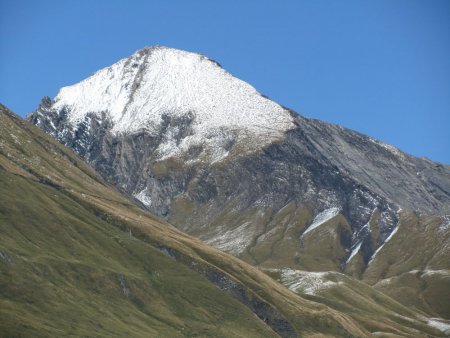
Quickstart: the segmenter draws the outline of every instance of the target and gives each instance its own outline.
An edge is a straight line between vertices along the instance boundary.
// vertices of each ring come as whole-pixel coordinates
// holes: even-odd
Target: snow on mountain
[[[397,232],[399,229],[399,225],[397,225],[392,231],[389,236],[385,239],[384,243],[375,251],[370,260],[368,264],[369,264],[374,260],[376,256],[381,250],[387,242],[389,242],[392,238]]]
[[[62,88],[57,95],[52,106],[53,110],[67,109],[68,113],[68,121],[75,129],[93,113],[99,118],[104,114],[112,124],[111,132],[116,135],[127,133],[134,133],[144,130],[150,133],[156,133],[164,123],[164,118],[184,118],[191,122],[192,131],[179,140],[177,126],[168,126],[165,139],[158,149],[161,157],[169,157],[186,150],[190,147],[211,144],[215,145],[211,155],[219,160],[227,155],[227,150],[217,152],[217,146],[222,149],[232,133],[234,142],[252,138],[254,144],[242,143],[244,148],[261,147],[283,136],[285,131],[294,127],[290,113],[276,103],[264,97],[248,84],[234,77],[223,69],[215,62],[199,54],[159,46],[143,49],[111,66],[98,71],[90,77],[74,85]]]
[[[364,241],[360,241],[352,250],[350,256],[347,258],[346,263],[347,265],[351,260],[359,251],[363,242]]]
[[[146,206],[148,206],[147,207],[151,205],[151,198],[149,195],[149,191],[148,193],[147,189],[145,189],[134,195],[134,197]]]
[[[436,328],[444,333],[444,334],[449,335],[450,335],[450,321],[446,320],[446,321],[440,318],[431,318],[427,320],[427,324],[432,327]]]
[[[255,234],[254,228],[250,222],[246,222],[234,229],[228,230],[212,239],[204,241],[211,245],[224,251],[229,252],[235,255],[242,253],[245,249],[251,242]]]
[[[302,235],[302,237],[316,228],[333,218],[338,215],[341,210],[341,208],[337,207],[332,207],[321,212],[315,216],[311,225],[306,229]]]
[[[326,276],[334,274],[329,272],[314,272],[297,270],[286,268],[278,270],[281,276],[281,282],[291,290],[295,292],[307,294],[314,295],[319,291],[323,289],[334,287],[342,283],[340,282],[335,282],[327,279]]]

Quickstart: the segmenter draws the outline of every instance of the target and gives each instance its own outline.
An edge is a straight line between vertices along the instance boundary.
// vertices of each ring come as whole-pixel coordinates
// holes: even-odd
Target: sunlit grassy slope
[[[98,177],[95,172],[80,160],[70,151],[2,106],[0,113],[0,333],[7,337],[72,336],[107,337],[157,337],[196,336],[248,337],[257,336],[366,336],[370,333],[349,317],[320,304],[304,299],[288,290],[257,269],[231,256],[210,247],[186,235],[135,206]]]
[[[273,277],[308,299],[328,305],[332,308],[350,316],[374,334],[378,333],[384,335],[393,334],[397,336],[407,336],[418,337],[427,336],[448,337],[450,327],[447,320],[441,318],[431,317],[426,312],[418,310],[413,304],[417,303],[416,297],[410,297],[407,306],[392,298],[368,284],[338,272],[309,272],[287,269],[278,270],[272,269],[265,271]],[[440,294],[443,302],[445,302],[446,293],[442,288],[437,290]],[[431,319],[441,323],[440,329],[430,324]],[[402,290],[398,284],[393,290]],[[407,283],[403,287],[408,288]]]
[[[96,218],[94,214],[59,191],[17,175],[2,173],[0,180],[2,193],[0,198],[2,235],[0,243],[3,260],[0,266],[1,275],[0,282],[0,330],[7,336],[58,336],[62,335],[91,336],[125,336],[136,337],[194,335],[235,336],[275,336],[274,332],[253,314],[249,309],[190,269],[168,257],[144,242]]]

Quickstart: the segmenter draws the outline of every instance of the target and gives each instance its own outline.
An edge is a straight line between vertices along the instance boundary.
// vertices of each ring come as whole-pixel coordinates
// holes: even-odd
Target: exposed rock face
[[[397,226],[400,208],[441,215],[450,214],[450,167],[410,156],[393,147],[348,129],[300,116],[263,97],[249,85],[234,78],[216,63],[200,55],[161,47],[144,49],[108,68],[75,85],[61,89],[54,101],[46,97],[28,120],[73,149],[107,179],[150,211],[167,219],[173,224],[213,245],[258,265],[323,270],[343,270],[357,253],[363,256],[362,271]]]

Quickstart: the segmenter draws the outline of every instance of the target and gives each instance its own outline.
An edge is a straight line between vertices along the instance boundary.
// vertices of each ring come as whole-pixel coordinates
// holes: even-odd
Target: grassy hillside
[[[335,283],[336,288],[327,288],[313,295],[298,290],[302,297],[275,282],[278,273],[272,273],[274,279],[242,261],[209,246],[183,233],[140,209],[99,178],[96,173],[69,150],[4,108],[0,107],[0,277],[0,331],[4,337],[74,336],[103,337],[228,337],[321,336],[364,337],[373,334],[377,336],[442,336],[442,332],[426,324],[426,319],[420,320],[421,310],[409,309],[368,285],[339,274],[326,277]],[[266,248],[256,245],[247,253],[252,257],[267,257],[269,266],[283,262],[289,242],[278,241],[274,231],[274,246]],[[289,223],[281,213],[273,218],[273,223]],[[304,264],[314,265],[315,255],[311,254]],[[337,223],[345,224],[345,219],[329,225],[335,231]],[[298,217],[298,228],[303,227],[303,219]],[[327,259],[318,250],[318,259]],[[299,215],[308,212],[299,209]]]
[[[450,233],[448,229],[448,220],[433,215],[417,214],[403,210],[399,216],[399,229],[379,251],[366,267],[362,249],[358,250],[342,272],[341,264],[350,255],[342,244],[342,236],[349,233],[349,223],[341,213],[302,237],[305,226],[311,223],[311,212],[305,207],[299,207],[291,203],[277,213],[269,209],[266,214],[259,212],[256,208],[237,215],[235,205],[227,205],[222,214],[214,223],[195,234],[201,238],[219,238],[210,243],[236,255],[242,259],[265,270],[285,268],[307,271],[336,271],[327,276],[340,276],[339,271],[355,278],[340,277],[341,283],[345,278],[345,283],[336,285],[331,295],[328,289],[321,291],[325,296],[313,299],[350,315],[357,313],[356,320],[364,322],[370,328],[373,323],[380,323],[381,319],[389,317],[393,325],[399,328],[405,325],[403,319],[395,315],[398,308],[389,309],[389,304],[396,304],[412,310],[408,316],[412,321],[405,326],[417,326],[423,329],[424,318],[441,318],[450,329],[450,274]],[[176,215],[182,215],[189,210],[181,201],[177,201]],[[241,234],[242,242],[230,239],[230,231]],[[374,244],[377,239],[377,227],[371,227]],[[252,243],[240,254],[242,249],[250,237]],[[221,234],[223,224],[227,224],[227,232]],[[344,284],[354,286],[355,290],[346,288]],[[348,306],[358,299],[358,303],[353,306]],[[347,303],[346,307],[340,307],[341,302]],[[281,278],[280,283],[290,286]],[[374,220],[380,213],[374,212]],[[178,225],[181,220],[174,220]],[[301,245],[297,244],[301,237]]]
[[[2,234],[0,241],[0,250],[3,259],[0,264],[0,330],[6,337],[23,336],[81,336],[138,337],[159,336],[163,337],[190,336],[276,336],[274,332],[241,303],[216,287],[198,274],[142,241],[99,219],[92,212],[59,191],[29,179],[5,172],[0,175],[0,206],[0,223]]]
[[[400,219],[399,228],[395,235],[376,256],[363,275],[363,280],[372,285],[377,289],[409,307],[424,312],[429,316],[445,318],[450,321],[450,271],[450,239],[449,222],[439,217],[409,212],[403,212]]]
[[[224,336],[316,336],[325,335],[362,337],[368,335],[367,331],[349,317],[320,304],[303,299],[285,288],[255,268],[184,234],[141,210],[100,179],[93,171],[70,151],[4,108],[0,107],[0,269],[0,332],[7,337],[69,336],[109,337]]]
[[[443,337],[448,336],[450,327],[448,321],[434,317],[430,318],[426,313],[408,304],[406,306],[373,287],[365,283],[350,277],[342,273],[332,272],[310,272],[288,269],[271,269],[266,272],[294,291],[311,300],[322,303],[350,316],[373,333],[387,331],[398,336],[424,336],[429,335]],[[441,298],[445,298],[446,292],[440,288]],[[439,329],[430,322],[437,322],[441,324]],[[413,303],[416,301],[412,296],[409,302]],[[401,286],[397,285],[399,291]]]

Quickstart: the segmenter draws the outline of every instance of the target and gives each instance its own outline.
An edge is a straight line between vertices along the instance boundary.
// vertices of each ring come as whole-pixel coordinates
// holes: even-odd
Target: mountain
[[[260,271],[236,258],[211,247],[183,233],[133,204],[104,180],[71,151],[0,104],[0,227],[2,235],[0,239],[0,337],[88,336],[93,337],[190,337],[194,336],[233,337],[368,336],[369,331],[349,316],[294,294]],[[429,333],[439,333],[416,318],[414,325]],[[393,325],[379,325],[385,332],[397,332]],[[403,328],[402,333],[414,332],[412,328]]]
[[[446,336],[446,322],[424,316],[423,312],[408,308],[373,287],[338,273],[301,273],[290,269],[260,271],[236,258],[211,247],[181,232],[135,205],[106,182],[74,153],[0,104],[0,230],[0,336],[11,337],[85,336],[94,337],[186,337],[199,336],[222,337],[306,337],[431,336]],[[303,296],[298,296],[273,280],[278,279]]]
[[[234,254],[241,254],[266,241],[262,236],[279,228],[269,222],[286,207],[305,216],[292,228],[303,237],[320,223],[343,215],[348,222],[339,229],[342,245],[347,251],[340,263],[344,266],[352,248],[359,247],[366,263],[396,228],[400,209],[444,215],[450,212],[450,168],[424,159],[415,158],[379,141],[341,127],[302,117],[262,96],[251,86],[231,76],[214,61],[200,55],[163,47],[145,48],[73,86],[62,88],[53,101],[46,97],[36,112],[28,116],[31,122],[73,149],[105,177],[129,195],[133,196],[152,212],[164,217],[183,229]],[[234,220],[235,229],[223,222],[225,218]],[[367,226],[372,218],[374,222],[374,231]],[[255,224],[265,223],[261,230]]]
[[[158,46],[143,49],[111,66],[74,85],[62,88],[54,99],[44,98],[36,111],[28,116],[28,120],[76,152],[104,178],[142,207],[163,218],[180,229],[222,250],[230,253],[262,269],[342,272],[381,289],[390,282],[389,294],[402,303],[414,293],[424,296],[410,300],[412,306],[428,315],[447,318],[450,301],[433,292],[423,292],[429,273],[435,271],[433,280],[441,291],[449,287],[450,253],[449,223],[450,205],[450,166],[411,156],[387,144],[345,128],[301,116],[261,95],[251,86],[227,73],[218,63],[198,54]],[[403,288],[403,282],[408,275],[416,276],[409,288]]]

